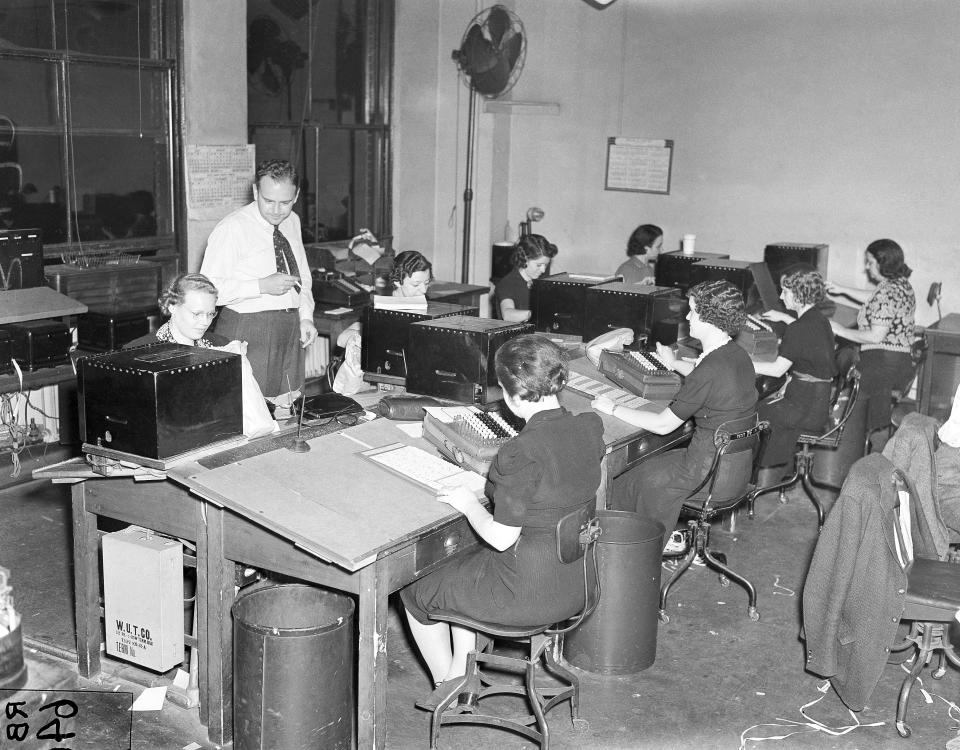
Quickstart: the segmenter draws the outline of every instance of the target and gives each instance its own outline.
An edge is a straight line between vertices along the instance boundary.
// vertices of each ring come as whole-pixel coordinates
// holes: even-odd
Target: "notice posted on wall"
[[[650,139],[618,137],[609,137],[608,142],[605,189],[623,191],[669,194],[672,163],[673,141]]]
[[[251,144],[237,145],[188,145],[186,150],[187,174],[187,196],[188,218],[198,220],[218,220],[230,212],[252,201],[252,187],[255,165],[255,146]]]

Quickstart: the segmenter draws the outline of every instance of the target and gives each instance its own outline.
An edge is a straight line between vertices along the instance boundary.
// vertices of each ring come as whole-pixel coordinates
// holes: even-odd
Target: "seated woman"
[[[452,613],[510,626],[532,626],[561,621],[581,610],[583,603],[583,564],[559,562],[555,529],[560,518],[593,502],[601,478],[600,463],[605,450],[601,418],[591,412],[573,415],[559,405],[558,396],[569,376],[565,352],[543,335],[531,334],[508,339],[495,353],[495,369],[508,408],[527,423],[518,436],[502,446],[489,472],[487,490],[495,502],[492,516],[472,493],[461,488],[440,491],[437,499],[462,512],[485,543],[400,591],[413,636],[438,689],[420,707],[431,707],[448,694],[453,685],[444,683],[465,674],[467,653],[476,647],[476,632],[429,619],[432,613]]]
[[[687,316],[691,336],[700,340],[704,351],[695,364],[677,359],[672,349],[661,344],[656,345],[658,354],[667,367],[685,376],[682,387],[668,407],[655,414],[619,405],[602,395],[591,402],[595,409],[657,434],[665,435],[677,429],[688,419],[694,418],[695,430],[688,446],[646,460],[615,481],[612,506],[617,509],[636,511],[663,524],[666,540],[677,524],[683,500],[707,475],[715,453],[714,438],[716,430],[726,423],[736,423],[735,430],[750,426],[756,417],[757,397],[753,364],[745,350],[731,340],[739,333],[745,318],[743,296],[732,283],[722,280],[699,283],[688,290],[690,309]],[[751,478],[753,457],[749,451],[725,456],[714,489],[716,497],[728,498],[742,492]]]
[[[637,227],[630,235],[626,251],[629,258],[616,269],[616,275],[622,276],[625,283],[655,284],[655,269],[654,264],[663,246],[663,233],[660,227],[650,224],[645,224]]]
[[[880,239],[869,244],[865,252],[865,269],[869,281],[877,287],[873,291],[830,283],[826,285],[827,293],[833,297],[846,296],[861,304],[855,329],[846,328],[835,321],[830,322],[836,336],[860,346],[860,399],[867,403],[867,434],[890,424],[892,406],[891,391],[907,382],[912,375],[913,367],[910,354],[914,336],[915,295],[909,279],[912,272],[905,262],[902,248],[891,239]]]
[[[225,346],[230,342],[228,338],[207,330],[216,316],[217,287],[204,275],[199,273],[178,275],[166,288],[158,301],[161,312],[169,318],[156,332],[142,336],[126,344],[124,349],[159,342],[168,342],[208,348]]]
[[[389,295],[395,297],[406,297],[425,296],[430,283],[433,279],[431,262],[418,251],[407,250],[400,253],[396,256],[390,278]],[[362,326],[359,321],[350,325],[337,337],[336,346],[342,348],[344,352],[342,362],[331,385],[333,390],[345,395],[352,395],[365,387],[362,378],[361,364]]]
[[[799,271],[783,276],[781,299],[787,309],[796,312],[797,318],[776,310],[763,312],[763,318],[788,324],[781,338],[777,359],[773,362],[753,362],[757,374],[780,378],[789,371],[790,377],[782,396],[763,401],[759,407],[760,418],[770,421],[771,432],[759,461],[761,467],[781,466],[790,462],[795,450],[795,443],[802,430],[820,430],[828,419],[832,380],[836,373],[834,336],[829,322],[815,306],[826,296],[823,277],[817,271]]]
[[[508,322],[524,322],[530,319],[533,313],[530,307],[530,288],[534,280],[542,275],[558,252],[557,247],[538,234],[530,234],[520,237],[515,246],[511,258],[513,269],[497,283],[494,295],[494,316]]]

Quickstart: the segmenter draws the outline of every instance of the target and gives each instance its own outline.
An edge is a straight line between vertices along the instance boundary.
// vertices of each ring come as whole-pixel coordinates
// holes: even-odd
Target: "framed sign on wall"
[[[605,183],[605,190],[669,194],[674,142],[669,140],[615,137],[609,137],[607,145],[607,157]]]

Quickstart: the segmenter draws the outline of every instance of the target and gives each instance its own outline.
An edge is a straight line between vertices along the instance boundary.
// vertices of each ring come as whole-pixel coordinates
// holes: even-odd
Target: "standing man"
[[[253,187],[254,202],[233,212],[220,221],[209,236],[201,270],[218,288],[217,304],[223,307],[214,328],[216,333],[248,342],[247,355],[264,396],[272,402],[287,406],[296,395],[288,392],[302,390],[305,378],[304,349],[316,340],[317,332],[313,320],[314,302],[311,286],[311,275],[302,241],[300,220],[293,208],[299,194],[299,176],[289,160],[269,160],[258,164]]]

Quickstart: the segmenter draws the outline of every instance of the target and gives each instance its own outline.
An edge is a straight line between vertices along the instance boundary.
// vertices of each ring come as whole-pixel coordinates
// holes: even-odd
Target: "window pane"
[[[89,241],[149,236],[157,236],[157,200],[168,209],[169,199],[159,178],[154,176],[158,161],[165,159],[166,145],[148,138],[113,136],[85,136],[77,135],[73,138],[76,191],[80,201],[77,223],[80,239]]]
[[[57,84],[55,63],[0,57],[0,98],[2,115],[10,119],[17,131],[25,127],[42,127],[56,126],[59,121],[56,100]]]
[[[150,58],[151,0],[56,0],[57,48],[99,55]]]
[[[74,128],[123,129],[139,132],[163,130],[166,72],[106,65],[76,64],[70,68],[70,104],[72,120]]]
[[[248,105],[250,122],[281,122],[306,118],[315,122],[363,123],[365,46],[362,26],[365,21],[360,11],[361,0],[318,0],[308,14],[306,2],[275,2],[271,0],[248,0]],[[310,102],[309,111],[304,112],[304,101]],[[311,82],[312,94],[307,98],[307,87]]]
[[[0,3],[0,46],[9,47],[22,47],[48,50],[53,49],[53,20],[50,10],[50,0],[22,0],[16,3],[9,2]]]
[[[0,228],[41,228],[44,243],[66,242],[66,221],[67,217],[66,196],[63,184],[63,170],[62,137],[53,134],[43,135],[18,133],[14,145],[17,154],[16,159],[0,164]]]

